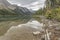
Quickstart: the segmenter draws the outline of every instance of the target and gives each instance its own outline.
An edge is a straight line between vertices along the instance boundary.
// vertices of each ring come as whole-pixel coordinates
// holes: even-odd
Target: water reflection
[[[20,28],[25,26],[26,27],[30,27],[38,30],[38,29],[42,30],[43,24],[44,23],[41,23],[36,20],[30,20],[30,21],[24,24],[20,24],[16,26],[12,26],[10,29],[10,30],[16,28]]]
[[[8,30],[3,36],[0,37],[0,40],[38,40],[44,38],[44,32],[43,31],[45,30],[43,28],[44,26],[43,24],[45,21],[46,25],[49,24],[48,26],[49,26],[48,28],[49,28],[50,31],[52,29],[55,28],[57,24],[56,22],[55,23],[50,20],[47,20],[47,19],[41,19],[41,21],[43,20],[43,23],[34,19],[31,19],[31,20],[27,21],[24,23],[13,26],[11,26]],[[14,23],[16,23],[14,22]],[[52,28],[50,29],[50,28]],[[49,33],[50,34],[50,32]],[[46,26],[47,27],[47,26]],[[41,34],[40,34],[41,33]],[[37,34],[37,35],[36,35]],[[46,35],[46,34],[45,34]],[[41,38],[42,37],[42,38]]]
[[[34,38],[33,34],[31,33],[38,31],[42,31],[43,29],[42,30],[43,24],[44,23],[41,23],[36,20],[30,20],[30,21],[24,24],[20,24],[16,26],[11,26],[11,28],[5,33],[6,34],[1,37],[0,36],[0,40],[18,40],[16,39],[21,40],[33,40],[33,38],[36,39],[36,40],[38,39]],[[22,34],[23,34],[23,35],[22,36]]]

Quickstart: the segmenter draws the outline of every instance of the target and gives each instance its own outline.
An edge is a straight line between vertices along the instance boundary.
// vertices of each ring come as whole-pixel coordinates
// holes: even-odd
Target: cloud
[[[44,4],[45,0],[8,0],[11,2],[9,3],[16,4],[19,6],[25,7],[29,9],[36,10],[40,9],[40,8],[44,7]]]
[[[30,8],[34,10],[37,10],[44,7],[44,1],[42,4],[40,1],[36,1],[36,2],[31,3],[28,8]]]
[[[22,5],[26,5],[36,1],[38,0],[7,0],[10,1],[12,3],[21,3]]]

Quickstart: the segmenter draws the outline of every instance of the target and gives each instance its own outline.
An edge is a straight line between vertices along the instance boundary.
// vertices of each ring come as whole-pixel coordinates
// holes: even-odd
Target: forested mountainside
[[[0,15],[18,15],[16,13],[11,10],[4,9],[0,9]]]
[[[24,7],[22,7],[16,6],[16,7],[13,11],[19,15],[30,15],[31,17],[32,12],[28,9]]]
[[[13,20],[18,19],[22,19],[31,18],[32,12],[28,9],[27,8],[18,6],[14,4],[13,5],[11,4],[6,0],[0,0],[0,21],[6,20],[10,20],[15,19]]]
[[[23,7],[19,7],[17,6],[14,10],[8,9],[10,8],[6,9],[0,9],[0,15],[31,15],[32,14],[28,9]]]
[[[7,0],[0,0],[0,14],[5,15],[5,14],[8,15],[8,14],[11,15],[14,14],[15,15],[16,14],[16,15],[24,15],[25,14],[25,15],[30,15],[31,12],[27,8],[24,7],[20,7],[16,5],[13,5],[9,3]],[[10,14],[9,13],[10,13]]]
[[[34,15],[42,15],[46,17],[47,18],[53,20],[51,19],[55,20],[60,21],[60,0],[46,0],[45,5],[47,6],[45,7],[44,8],[37,11]]]

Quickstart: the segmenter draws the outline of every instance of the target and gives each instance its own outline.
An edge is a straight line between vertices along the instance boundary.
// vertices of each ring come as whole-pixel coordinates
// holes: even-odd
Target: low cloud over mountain
[[[44,5],[45,0],[8,0],[9,2],[13,4],[18,4],[16,5],[26,7],[33,10],[37,10],[45,6]]]

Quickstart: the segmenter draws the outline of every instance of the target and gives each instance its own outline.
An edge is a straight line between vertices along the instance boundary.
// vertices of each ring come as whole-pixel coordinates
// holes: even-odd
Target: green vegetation
[[[36,16],[37,14],[37,16],[41,15],[42,17],[42,15],[49,19],[54,20],[60,21],[60,0],[46,0],[46,7],[37,11],[33,16],[37,17]]]
[[[0,15],[18,15],[15,13],[11,10],[4,9],[0,9]]]
[[[59,8],[51,9],[52,10],[47,10],[45,16],[49,19],[54,19],[59,21],[60,19],[60,6]]]

